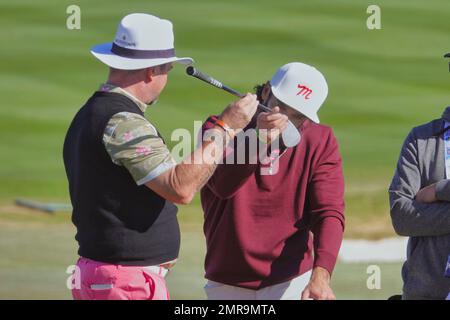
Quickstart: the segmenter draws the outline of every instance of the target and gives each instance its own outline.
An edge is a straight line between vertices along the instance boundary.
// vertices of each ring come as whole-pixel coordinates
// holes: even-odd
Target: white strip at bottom
[[[398,238],[388,238],[375,241],[365,240],[344,240],[339,255],[339,261],[346,263],[355,263],[378,262],[402,262],[406,260],[407,244],[408,238]]]

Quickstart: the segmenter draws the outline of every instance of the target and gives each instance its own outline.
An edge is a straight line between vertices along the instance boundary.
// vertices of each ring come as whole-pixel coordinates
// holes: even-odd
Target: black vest
[[[137,186],[127,169],[113,163],[103,144],[103,133],[110,118],[115,114],[121,112],[129,112],[144,115],[137,105],[130,99],[118,93],[96,92],[77,113],[70,126],[65,139],[63,154],[66,173],[68,178],[70,195],[73,208],[72,220],[77,228],[76,240],[79,244],[79,255],[93,260],[115,264],[143,266],[159,264],[177,258],[180,244],[180,233],[177,218],[177,207],[145,186]]]

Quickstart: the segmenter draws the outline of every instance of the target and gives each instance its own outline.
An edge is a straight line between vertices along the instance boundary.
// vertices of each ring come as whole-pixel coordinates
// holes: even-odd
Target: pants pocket
[[[170,295],[164,278],[161,276],[157,274],[145,271],[143,271],[143,275],[145,279],[146,285],[148,288],[148,300],[170,300]]]

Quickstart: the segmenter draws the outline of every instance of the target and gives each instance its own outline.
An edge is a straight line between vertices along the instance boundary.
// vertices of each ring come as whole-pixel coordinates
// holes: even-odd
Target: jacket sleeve
[[[441,201],[445,201],[450,202],[450,179],[443,179],[436,184],[436,198]]]
[[[404,236],[414,237],[425,236],[438,236],[450,233],[450,202],[420,203],[415,200],[415,196],[422,186],[421,177],[418,160],[417,141],[412,130],[404,142],[393,179],[389,188],[390,212],[393,226],[397,234]]]
[[[314,236],[314,267],[320,266],[326,269],[332,274],[338,255],[342,241],[345,222],[344,207],[344,181],[341,156],[340,155],[337,141],[330,128],[322,156],[319,159],[318,164],[313,170],[308,192],[309,201],[311,216],[311,229]]]

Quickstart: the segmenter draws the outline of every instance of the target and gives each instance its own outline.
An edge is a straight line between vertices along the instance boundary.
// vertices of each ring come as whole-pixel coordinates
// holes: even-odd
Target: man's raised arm
[[[169,201],[181,204],[187,204],[191,202],[196,192],[204,186],[215,170],[223,155],[224,145],[225,140],[227,145],[229,141],[234,138],[234,130],[225,130],[221,127],[216,125],[213,129],[214,131],[214,138],[208,139],[187,158],[177,165],[164,172],[152,180],[145,185]],[[249,123],[257,108],[258,102],[255,95],[247,94],[245,97],[230,105],[226,108],[219,118],[228,126],[235,129],[242,129]],[[201,163],[197,163],[196,159],[202,159]]]

